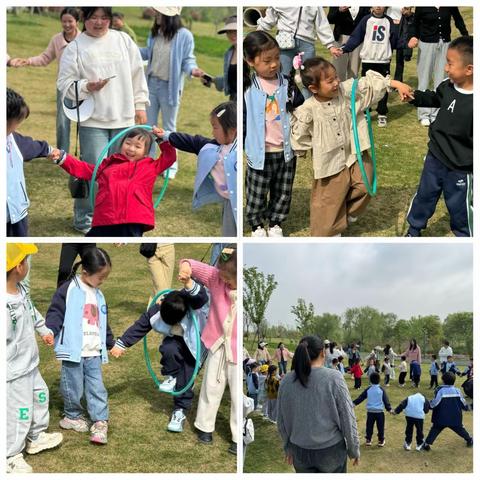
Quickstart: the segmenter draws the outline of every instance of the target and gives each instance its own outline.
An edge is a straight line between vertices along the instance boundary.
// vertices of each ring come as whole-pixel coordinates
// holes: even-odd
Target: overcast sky
[[[278,285],[271,298],[266,314],[268,323],[274,325],[295,326],[294,317],[289,311],[300,297],[313,304],[318,315],[325,312],[341,314],[348,308],[369,305],[384,313],[393,312],[400,318],[408,319],[412,316],[435,314],[443,320],[450,313],[461,311],[473,311],[473,258],[471,245],[454,243],[446,244],[420,244],[351,243],[347,244],[292,244],[284,245],[274,244],[262,245],[244,244],[244,262],[246,266],[257,266],[264,274],[273,273]]]

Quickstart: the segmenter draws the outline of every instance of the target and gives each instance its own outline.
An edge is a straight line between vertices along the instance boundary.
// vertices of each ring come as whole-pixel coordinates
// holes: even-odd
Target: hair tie
[[[225,113],[226,109],[223,109],[216,114],[217,118],[219,118]]]
[[[299,52],[293,59],[293,66],[295,70],[304,70],[303,60],[302,57],[304,54],[304,52]]]

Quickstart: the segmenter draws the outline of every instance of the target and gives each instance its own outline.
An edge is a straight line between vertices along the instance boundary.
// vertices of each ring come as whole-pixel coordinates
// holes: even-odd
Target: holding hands
[[[185,288],[190,289],[193,285],[193,281],[191,277],[192,271],[189,263],[184,261],[180,267],[178,275],[178,280],[183,284]]]
[[[409,101],[414,99],[413,90],[410,86],[399,81],[395,80],[391,80],[390,82],[390,86],[398,91],[401,101],[404,102]]]
[[[110,351],[110,353],[113,357],[118,358],[124,354],[125,353],[125,349],[123,349],[115,345]]]
[[[52,333],[45,335],[41,337],[43,342],[47,345],[50,346],[54,345],[54,337]]]
[[[28,59],[20,58],[13,58],[9,60],[8,65],[9,66],[17,68],[19,67],[23,67],[29,65]]]

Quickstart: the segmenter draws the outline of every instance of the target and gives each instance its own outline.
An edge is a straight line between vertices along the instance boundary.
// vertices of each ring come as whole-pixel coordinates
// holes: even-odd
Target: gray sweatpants
[[[424,91],[430,88],[430,82],[433,76],[433,89],[437,89],[438,85],[448,76],[445,72],[446,56],[449,44],[441,40],[437,43],[426,43],[419,40],[418,47],[417,72],[418,80],[418,90]],[[438,109],[432,108],[419,107],[417,110],[418,120],[427,119],[434,121],[437,115]]]
[[[40,433],[46,430],[49,424],[49,393],[48,388],[37,367],[33,371],[23,376],[11,381],[7,381],[7,458],[14,456],[22,452],[25,447],[26,439],[36,439]]]

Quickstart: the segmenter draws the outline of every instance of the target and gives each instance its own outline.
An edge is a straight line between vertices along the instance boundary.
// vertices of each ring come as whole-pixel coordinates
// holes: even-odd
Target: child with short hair
[[[92,227],[85,236],[92,237],[122,237],[127,236],[142,237],[144,232],[154,229],[155,224],[155,215],[152,197],[156,178],[171,166],[176,160],[176,153],[174,148],[167,142],[160,143],[161,155],[156,161],[148,155],[152,141],[152,135],[143,128],[135,128],[126,133],[120,141],[119,152],[104,158],[97,171],[98,192],[95,198],[95,204],[92,223]],[[71,175],[77,178],[85,180],[91,180],[96,166],[80,160],[57,148],[52,155],[54,162]],[[152,132],[154,136],[160,137],[162,131],[154,126]]]
[[[408,366],[407,365],[406,361],[406,357],[407,356],[403,355],[401,357],[401,361],[399,367],[399,386],[401,387],[405,387],[405,380],[407,373]]]
[[[338,370],[338,366],[339,362],[338,363],[338,358],[333,358],[331,362],[331,367],[328,367],[336,370]]]
[[[438,387],[438,374],[440,370],[440,368],[438,364],[436,355],[432,354],[431,358],[432,358],[430,369],[430,375],[431,377],[429,390],[430,389]]]
[[[369,376],[373,373],[379,373],[379,371],[377,367],[376,358],[370,358],[368,362],[368,364],[364,370],[364,373],[366,373],[367,377],[371,377]]]
[[[126,23],[124,14],[121,12],[113,12],[112,15],[111,27],[112,29],[124,32],[129,35],[133,42],[137,43],[137,39],[136,34],[132,28]]]
[[[456,375],[461,375],[460,371],[457,367],[453,359],[453,355],[448,355],[447,357],[447,361],[442,363],[441,365],[441,369],[440,369],[442,374],[447,372],[451,372],[455,374]]]
[[[30,111],[23,97],[8,87],[6,93],[7,115],[6,161],[7,171],[7,214],[6,236],[11,237],[28,237],[28,210],[30,203],[27,193],[23,162],[42,157],[48,157],[53,152],[53,148],[45,141],[34,140],[30,137],[26,137],[16,132],[21,123],[28,118]]]
[[[424,419],[430,408],[430,404],[421,393],[418,392],[407,397],[391,412],[397,415],[401,412],[404,411],[406,422],[404,449],[408,451],[411,450],[411,445],[413,437],[413,430],[416,429],[416,449],[417,451],[421,450],[424,438],[423,429]]]
[[[345,368],[343,364],[343,356],[340,355],[338,358],[338,363],[337,368],[342,374],[343,376],[345,373]]]
[[[406,237],[416,237],[421,235],[421,231],[426,228],[429,220],[435,211],[437,203],[442,193],[450,216],[450,227],[455,236],[466,237],[472,236],[472,216],[471,207],[473,191],[472,179],[473,167],[473,36],[462,36],[452,41],[448,46],[445,71],[448,76],[434,91],[416,91],[409,93],[410,104],[419,107],[439,108],[436,120],[430,124],[428,148],[419,185],[410,207],[407,218],[409,225]]]
[[[225,388],[228,383],[230,394],[231,405],[230,414],[230,426],[232,437],[232,442],[228,451],[236,456],[237,450],[237,412],[239,395],[237,395],[237,348],[236,344],[237,334],[237,254],[236,245],[231,244],[222,249],[215,267],[190,259],[184,259],[180,261],[179,275],[191,275],[208,288],[210,292],[210,309],[207,322],[202,334],[202,340],[208,351],[198,404],[195,424],[198,440],[203,443],[209,444],[213,442],[212,433],[215,429],[216,417]]]
[[[390,364],[390,360],[389,357],[384,357],[384,362],[382,366],[382,371],[384,374],[384,386],[390,387],[389,386],[390,378],[392,374],[392,370],[393,370]]]
[[[333,64],[321,57],[306,60],[300,67],[300,76],[303,84],[313,95],[293,112],[291,141],[293,149],[298,156],[304,156],[308,151],[312,151],[314,181],[312,187],[310,203],[310,227],[312,236],[340,236],[357,217],[364,212],[370,200],[370,196],[363,182],[361,171],[357,161],[357,152],[353,141],[351,101],[354,78],[340,82]],[[367,123],[363,112],[381,99],[390,87],[397,88],[401,96],[406,96],[410,88],[369,69],[366,75],[358,80],[355,109],[360,144],[366,175],[371,183],[372,165],[368,151],[370,144]]]
[[[212,128],[212,139],[197,135],[193,136],[185,133],[161,131],[161,136],[173,146],[179,150],[195,154],[198,158],[192,205],[194,209],[210,203],[223,203],[222,224],[222,237],[237,236],[237,113],[236,102],[230,101],[222,103],[213,109],[210,115],[210,121]]]
[[[7,408],[6,413],[7,426],[6,439],[7,473],[30,473],[34,470],[24,459],[22,452],[32,455],[57,446],[62,442],[63,437],[61,433],[45,433],[49,425],[49,390],[39,371],[39,352],[35,337],[35,332],[39,334],[46,345],[53,346],[53,336],[51,330],[45,326],[45,320],[35,307],[22,283],[29,271],[27,257],[38,252],[37,247],[33,244],[7,243],[6,256],[7,277],[6,282],[6,316],[7,320],[6,333],[6,378],[7,382],[6,389]]]
[[[283,237],[282,225],[289,213],[296,167],[296,160],[290,141],[290,112],[304,102],[304,98],[292,79],[281,73],[280,50],[278,43],[271,35],[262,31],[255,31],[247,34],[243,41],[244,63],[244,147],[247,160],[246,185],[246,218],[252,230],[252,237]]]
[[[267,399],[265,404],[266,406],[265,410],[266,416],[272,423],[276,424],[277,420],[277,404],[278,392],[280,384],[280,381],[277,375],[277,365],[269,365],[268,368],[267,378],[265,383],[265,387]]]
[[[361,380],[363,373],[360,363],[360,358],[356,357],[353,364],[350,369],[350,372],[354,379],[354,386],[355,390],[357,390],[361,388]]]
[[[258,404],[259,380],[259,366],[256,362],[250,365],[250,371],[247,376],[246,382],[247,384],[247,396],[254,400],[254,409],[257,410]]]
[[[152,329],[164,336],[159,348],[161,355],[162,375],[167,378],[158,386],[160,391],[167,392],[182,390],[190,380],[193,374],[197,357],[204,358],[204,345],[197,346],[195,328],[189,309],[194,309],[200,332],[204,329],[208,312],[208,296],[205,288],[189,276],[179,273],[179,281],[184,285],[184,289],[171,291],[164,296],[160,303],[156,303],[148,308],[116,341],[111,351],[112,355],[117,358],[124,354],[126,349],[131,347],[148,334]],[[172,432],[182,432],[187,413],[190,409],[194,398],[193,385],[182,394],[173,396],[174,407],[166,429]]]
[[[61,428],[78,432],[90,432],[90,442],[97,444],[107,444],[109,414],[108,401],[108,393],[104,385],[102,375],[102,364],[108,363],[108,352],[114,345],[114,339],[108,323],[106,299],[99,288],[108,277],[112,266],[108,253],[102,248],[92,247],[85,250],[80,261],[73,266],[70,280],[63,283],[53,295],[46,317],[46,326],[52,330],[55,340],[55,349],[56,358],[61,361],[60,392],[64,401],[64,416],[60,421]],[[85,398],[88,413],[93,425],[84,417],[83,397]],[[81,274],[76,274],[81,265]]]
[[[378,372],[374,372],[369,376],[370,382],[370,386],[365,389],[360,396],[353,401],[354,406],[358,405],[366,399],[367,401],[367,405],[366,436],[366,446],[371,446],[374,426],[377,425],[378,437],[378,446],[382,448],[385,444],[385,436],[384,432],[385,422],[384,407],[389,413],[392,409],[387,394],[379,384],[380,382],[380,375]]]
[[[454,387],[456,377],[453,372],[447,372],[442,375],[443,384],[436,388],[434,399],[429,403],[432,410],[432,426],[422,446],[423,450],[429,451],[431,446],[440,433],[446,428],[449,428],[466,441],[466,447],[473,447],[473,439],[463,425],[462,411],[469,411],[468,406],[462,394],[458,388]]]

